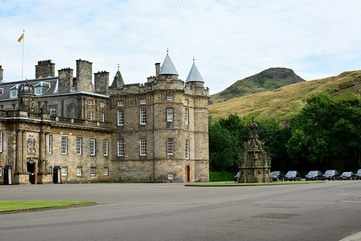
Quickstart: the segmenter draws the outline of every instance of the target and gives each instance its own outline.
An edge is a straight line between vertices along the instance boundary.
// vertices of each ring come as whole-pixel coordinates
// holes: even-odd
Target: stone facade
[[[178,74],[167,73],[161,74],[160,64],[156,64],[156,75],[148,77],[147,82],[140,84],[124,84],[119,69],[111,86],[109,88],[109,72],[102,71],[94,74],[94,88],[92,82],[92,63],[84,60],[76,60],[76,77],[71,68],[60,69],[58,77],[51,77],[45,71],[52,73],[51,61],[38,61],[37,70],[41,78],[29,81],[5,82],[0,84],[3,94],[0,98],[0,183],[8,183],[11,178],[11,183],[84,182],[111,181],[134,182],[181,182],[208,181],[209,172],[208,141],[208,89],[204,87],[203,80],[184,81],[178,78]],[[38,69],[41,64],[45,65],[49,68]],[[170,61],[168,54],[165,61]]]

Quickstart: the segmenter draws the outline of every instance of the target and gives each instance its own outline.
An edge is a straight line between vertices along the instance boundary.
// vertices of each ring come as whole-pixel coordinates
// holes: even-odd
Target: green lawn
[[[323,181],[308,181],[303,180],[299,181],[279,181],[267,183],[238,183],[231,181],[227,181],[203,182],[186,184],[185,186],[196,187],[223,187],[242,186],[263,186],[282,185],[291,185],[304,184],[308,184],[323,183]]]
[[[7,213],[25,211],[30,211],[43,209],[62,208],[81,206],[86,206],[95,204],[95,202],[85,201],[63,200],[8,200],[0,200],[0,213]]]
[[[235,174],[225,171],[211,171],[210,174],[210,182],[228,181],[233,181],[234,177]]]

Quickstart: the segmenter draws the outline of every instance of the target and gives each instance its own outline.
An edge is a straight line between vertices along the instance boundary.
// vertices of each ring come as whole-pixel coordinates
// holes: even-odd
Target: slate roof
[[[124,86],[124,81],[122,77],[121,72],[118,70],[110,87],[111,88],[120,88]]]
[[[160,74],[173,75],[178,75],[178,73],[171,59],[167,53],[162,65],[161,66],[160,70]]]
[[[198,69],[194,61],[193,63],[187,78],[186,81],[203,81],[203,78]]]

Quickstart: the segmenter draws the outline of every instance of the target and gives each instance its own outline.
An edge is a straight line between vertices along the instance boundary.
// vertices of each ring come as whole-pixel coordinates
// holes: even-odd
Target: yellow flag
[[[23,33],[18,37],[17,42],[19,42],[19,43],[23,41],[24,37],[24,33]]]

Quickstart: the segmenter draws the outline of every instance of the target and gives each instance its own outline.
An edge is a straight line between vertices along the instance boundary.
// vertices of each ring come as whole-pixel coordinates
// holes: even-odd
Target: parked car
[[[292,181],[300,180],[301,178],[299,172],[294,170],[291,170],[287,172],[284,178],[285,180]]]
[[[320,180],[322,177],[322,172],[317,170],[311,170],[313,171],[309,171],[305,176],[305,179],[308,180]]]
[[[358,170],[355,175],[356,179],[360,180],[361,178],[361,169],[358,169]]]
[[[338,179],[339,175],[338,171],[336,170],[326,170],[322,177],[323,177],[324,180],[334,180]]]
[[[348,172],[344,172],[340,175],[340,179],[343,180],[353,180],[355,176],[353,172],[347,171]]]
[[[272,181],[278,181],[283,180],[283,176],[281,172],[279,171],[274,171],[270,173],[272,174],[271,175]]]

